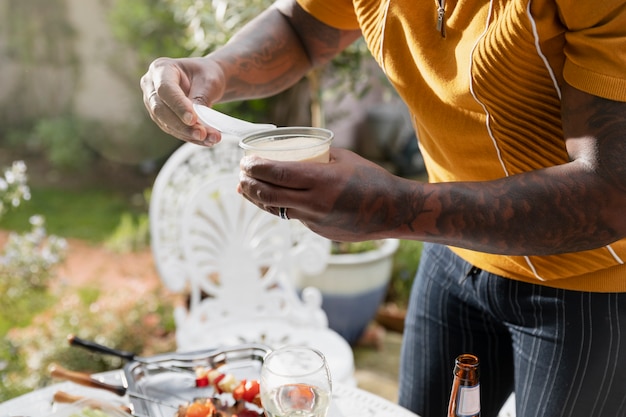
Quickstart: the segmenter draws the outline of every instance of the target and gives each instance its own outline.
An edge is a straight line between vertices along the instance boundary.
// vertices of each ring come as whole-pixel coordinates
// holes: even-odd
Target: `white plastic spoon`
[[[206,106],[194,103],[193,106],[201,122],[208,126],[218,130],[223,133],[229,134],[240,137],[245,136],[251,133],[276,128],[276,126],[272,124],[263,124],[253,123],[232,117],[220,112]]]

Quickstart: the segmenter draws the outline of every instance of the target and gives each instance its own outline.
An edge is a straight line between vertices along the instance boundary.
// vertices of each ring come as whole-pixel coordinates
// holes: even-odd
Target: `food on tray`
[[[220,397],[208,398],[196,398],[193,402],[180,406],[175,417],[260,417],[264,415],[261,405],[259,384],[258,380],[238,380],[233,374],[220,372],[218,368],[197,368],[196,373],[196,387],[212,387],[218,395],[229,394],[234,401],[222,401]]]
[[[210,399],[196,399],[192,403],[185,405],[181,405],[175,415],[175,417],[263,417],[264,415],[262,411],[252,409],[247,407],[246,403],[242,401],[237,401],[232,405],[226,405],[217,399]]]
[[[225,374],[214,368],[200,368],[196,370],[196,386],[201,387],[212,386],[218,394],[227,393],[231,393],[235,401],[241,401],[251,403],[261,408],[259,384],[259,380],[248,380],[244,379],[240,381],[234,375],[229,373]]]

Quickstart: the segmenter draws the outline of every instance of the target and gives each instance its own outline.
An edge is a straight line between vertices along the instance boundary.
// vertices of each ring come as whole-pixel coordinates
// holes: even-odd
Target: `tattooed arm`
[[[209,105],[219,102],[248,99],[273,95],[293,85],[314,67],[325,63],[360,36],[360,31],[343,31],[332,28],[315,19],[298,6],[295,0],[280,0],[244,27],[223,47],[205,57],[176,59],[162,58],[155,60],[141,80],[144,103],[151,117],[162,130],[180,139],[209,146],[219,142],[219,132],[200,125],[192,108],[193,102]]]
[[[268,96],[277,93],[294,84],[313,68],[325,64],[361,35],[361,31],[342,31],[328,26],[309,15],[293,0],[281,0],[235,35],[227,46],[208,56],[219,64],[226,79],[224,83],[226,89],[220,101],[226,101]]]
[[[256,204],[271,211],[276,207],[287,207],[290,218],[300,219],[314,231],[336,240],[359,240],[384,237],[404,238],[435,242],[487,252],[514,255],[542,255],[577,251],[596,248],[626,237],[626,104],[599,98],[565,86],[563,92],[562,108],[567,148],[571,158],[569,163],[493,181],[462,183],[425,184],[392,176],[376,165],[344,150],[333,150],[331,165],[327,167],[310,164],[304,170],[302,164],[276,163],[246,158],[242,162],[243,175],[240,188],[244,195]]]

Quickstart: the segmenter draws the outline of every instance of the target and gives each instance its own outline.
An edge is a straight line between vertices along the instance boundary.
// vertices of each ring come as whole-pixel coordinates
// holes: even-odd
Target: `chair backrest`
[[[190,297],[189,310],[184,314],[177,312],[178,320],[193,320],[192,315],[205,322],[218,318],[222,324],[227,319],[237,320],[244,315],[287,318],[296,323],[327,327],[327,318],[321,307],[321,295],[318,290],[308,289],[300,298],[292,283],[291,273],[296,269],[312,274],[325,269],[330,253],[330,241],[313,233],[297,221],[284,221],[256,207],[236,192],[240,161],[242,152],[238,145],[238,138],[225,135],[221,143],[210,148],[189,144],[182,145],[166,162],[155,180],[150,205],[151,246],[157,269],[162,280],[169,289],[178,292],[188,291]]]
[[[291,274],[297,266],[291,253],[302,243],[294,241],[290,221],[285,221],[260,209],[239,195],[236,190],[238,175],[231,173],[209,179],[196,190],[186,203],[181,221],[183,254],[185,261],[185,275],[188,279],[191,298],[188,314],[197,316],[208,322],[237,322],[264,319],[281,319],[295,324],[316,327],[327,327],[327,319],[321,308],[321,296],[311,304],[301,300],[292,282]],[[324,265],[325,257],[319,256],[316,263]],[[315,252],[307,252],[310,257],[315,257]]]
[[[184,266],[184,258],[182,253],[180,221],[185,204],[189,197],[204,180],[226,173],[234,173],[239,171],[239,162],[243,154],[238,145],[238,137],[224,135],[222,141],[215,147],[209,148],[189,143],[183,144],[171,155],[161,169],[153,185],[149,210],[151,241],[151,247],[156,267],[161,279],[168,288],[177,292],[183,290],[188,282],[180,274]]]

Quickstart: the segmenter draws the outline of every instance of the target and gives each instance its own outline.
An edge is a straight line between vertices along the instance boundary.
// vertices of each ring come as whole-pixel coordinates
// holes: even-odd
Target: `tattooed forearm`
[[[275,9],[270,8],[251,22],[234,37],[230,40],[228,46],[220,49],[210,55],[223,68],[223,72],[228,75],[227,88],[221,100],[226,101],[233,99],[245,99],[272,95],[296,83],[311,68],[311,64],[299,41],[293,35],[291,27],[287,22],[285,16]]]
[[[228,83],[228,94],[236,98],[246,97],[247,98],[268,96],[276,93],[296,83],[303,75],[308,67],[303,59],[295,65],[284,56],[289,46],[279,38],[265,39],[265,44],[253,52],[248,54],[242,53],[230,59],[229,65],[237,70],[231,72]]]
[[[372,238],[379,237],[387,237],[390,231],[395,231],[408,238],[418,239],[425,234],[423,226],[428,223],[425,219],[434,214],[434,209],[425,205],[430,196],[421,190],[422,184],[416,182],[382,174],[383,169],[377,164],[355,166],[334,201],[330,216],[326,220],[325,227],[334,227],[338,234],[344,234],[349,237],[356,231],[367,230]],[[412,221],[419,216],[420,220],[419,224]],[[429,223],[434,223],[433,217]],[[358,210],[355,214],[355,206]]]
[[[513,176],[502,180],[480,183],[452,183],[427,186],[435,191],[429,199],[436,200],[441,209],[437,214],[433,228],[426,239],[488,252],[515,255],[544,255],[592,249],[612,242],[624,236],[606,217],[605,213],[610,210],[604,190],[596,187],[598,183],[590,174],[584,173],[579,175],[566,167],[556,167],[551,169]]]
[[[572,150],[572,162],[562,165],[491,181],[428,184],[382,175],[373,171],[379,168],[363,165],[354,169],[334,201],[331,224],[346,235],[359,230],[368,230],[371,238],[389,236],[435,242],[492,253],[515,255],[547,255],[588,250],[609,244],[626,236],[626,195],[623,175],[626,150],[619,116],[591,128],[602,116],[587,117],[583,125],[595,130],[596,138],[585,136],[586,143],[569,146]],[[598,115],[611,109],[600,107],[590,114]],[[353,207],[358,207],[357,216]]]
[[[272,7],[251,22],[229,41],[228,47],[219,50],[210,56],[224,68],[224,73],[228,74],[227,87],[221,101],[270,96],[292,86],[314,67],[326,63],[361,34],[357,31],[342,31],[328,26],[317,20],[305,12],[293,1],[287,1],[280,8]]]
[[[572,162],[563,165],[521,174],[498,180],[473,183],[414,184],[412,204],[397,207],[405,212],[397,215],[405,218],[407,234],[422,235],[421,239],[488,252],[515,255],[545,255],[586,250],[600,247],[626,237],[626,103],[603,99],[569,88],[563,90],[563,123],[567,146]]]

